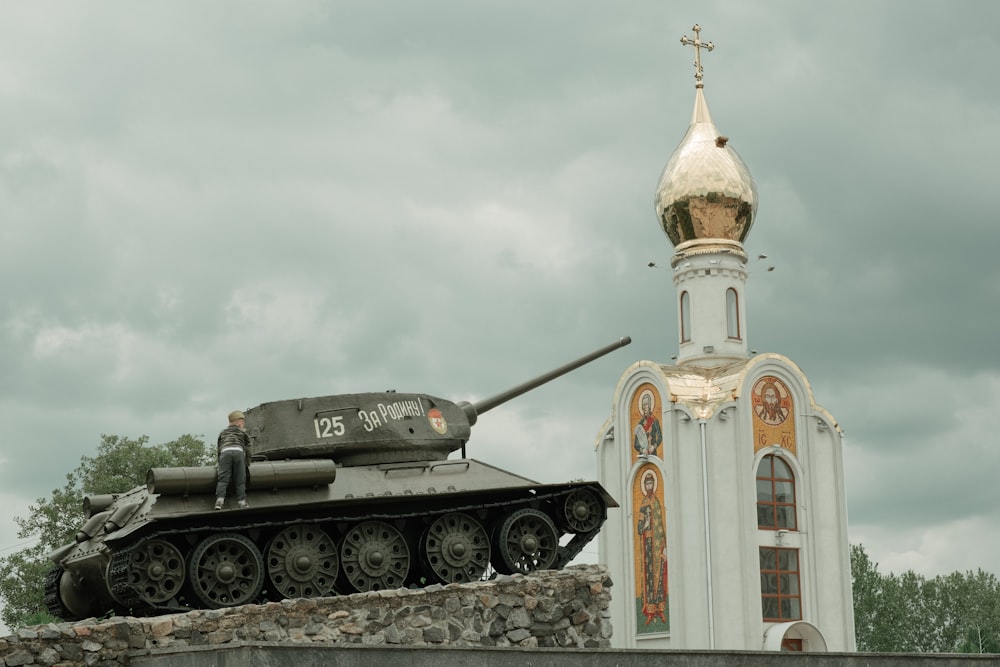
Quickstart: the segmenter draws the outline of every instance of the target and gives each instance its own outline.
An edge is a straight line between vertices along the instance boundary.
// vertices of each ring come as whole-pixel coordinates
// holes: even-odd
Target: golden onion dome
[[[756,214],[757,200],[756,186],[745,164],[728,142],[728,138],[720,135],[712,122],[699,80],[692,120],[686,134],[666,164],[656,189],[654,204],[659,223],[673,245],[698,239],[725,239],[742,243],[747,236]]]

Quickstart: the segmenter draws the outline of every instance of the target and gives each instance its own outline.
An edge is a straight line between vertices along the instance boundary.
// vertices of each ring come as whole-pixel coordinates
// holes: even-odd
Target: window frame
[[[793,548],[759,546],[761,589],[762,619],[766,622],[782,622],[802,620],[801,565],[800,550]],[[782,559],[782,553],[794,555],[795,569],[781,567]],[[765,552],[773,552],[774,569],[765,569]],[[774,591],[766,590],[767,577],[774,577]],[[772,606],[777,611],[777,615],[768,616],[769,601],[773,601]],[[790,588],[794,577],[794,593],[786,592],[782,588]],[[789,610],[787,616],[783,611],[787,603]]]
[[[739,313],[739,295],[735,288],[729,287],[726,292],[727,337],[731,340],[742,340],[741,331],[741,325]]]
[[[681,343],[686,343],[691,341],[691,326],[690,317],[691,319],[690,293],[686,290],[681,292],[679,299],[680,311],[680,325]]]
[[[781,652],[804,652],[804,644],[803,639],[786,637],[782,639],[781,646]]]
[[[763,456],[758,464],[755,476],[755,484],[757,519],[757,526],[759,530],[773,530],[798,531],[797,485],[793,468],[785,458],[775,453],[768,453]],[[777,492],[778,484],[791,485],[791,501],[779,501]],[[780,461],[788,471],[788,477],[778,477],[775,471],[775,460]],[[767,483],[770,489],[769,499],[761,500],[760,495],[760,486],[762,482]],[[761,525],[761,509],[768,510],[772,521],[772,525]],[[790,515],[792,519],[791,525],[781,525],[782,518]],[[766,464],[769,468],[769,475],[764,477],[760,471]]]

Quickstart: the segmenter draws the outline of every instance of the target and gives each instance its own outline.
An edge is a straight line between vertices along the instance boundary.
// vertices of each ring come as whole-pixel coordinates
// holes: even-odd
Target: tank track
[[[147,541],[172,536],[186,536],[196,533],[205,533],[222,531],[244,533],[257,529],[280,528],[314,521],[311,519],[257,521],[228,525],[222,528],[216,525],[191,526],[156,531],[127,547],[114,553],[108,571],[108,588],[124,607],[121,611],[134,615],[145,615],[178,610],[179,606],[151,605],[143,599],[131,584],[129,576],[131,553]],[[501,507],[531,506],[567,496],[577,489],[571,488],[546,494],[538,494],[519,503],[503,502],[473,504],[461,506],[452,506],[431,511],[357,514],[350,517],[352,523],[373,520],[427,519],[453,512],[473,513],[482,510],[489,510]],[[567,544],[559,546],[551,569],[563,569],[596,537],[604,523],[603,519],[597,528],[586,533],[576,533]]]
[[[557,556],[552,569],[563,569],[582,551],[584,547],[598,535],[600,529],[599,528],[588,533],[577,533],[565,546],[560,546],[557,550]]]
[[[107,570],[108,578],[108,586],[113,598],[125,608],[131,611],[138,610],[145,610],[149,607],[131,584],[129,574],[129,567],[133,549],[117,552],[113,554]]]
[[[55,567],[47,573],[44,580],[43,597],[43,602],[49,614],[56,618],[68,618],[73,615],[65,606],[62,601],[59,591],[59,583],[64,570],[59,567]]]

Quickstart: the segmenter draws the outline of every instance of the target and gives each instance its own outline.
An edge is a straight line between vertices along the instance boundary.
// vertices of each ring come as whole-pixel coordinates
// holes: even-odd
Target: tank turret
[[[473,403],[463,401],[457,403],[430,395],[392,392],[351,394],[287,400],[266,403],[246,411],[246,428],[251,437],[255,457],[272,460],[312,458],[330,458],[345,466],[437,460],[446,459],[452,452],[463,450],[479,415],[630,343],[630,337],[623,338],[591,353],[492,397]]]
[[[147,473],[147,484],[122,493],[88,497],[84,502],[87,519],[72,541],[48,555],[56,565],[45,581],[45,602],[53,615],[70,620],[105,614],[146,614],[188,608],[216,608],[290,597],[313,597],[429,584],[475,581],[495,572],[510,573],[564,567],[597,535],[615,501],[597,482],[540,483],[465,456],[466,444],[480,414],[632,342],[627,336],[592,353],[492,397],[476,402],[454,402],[425,394],[365,393],[286,400],[263,404],[245,411],[254,454],[247,490],[249,509],[214,511],[215,468],[155,468]],[[462,458],[448,458],[460,449]]]

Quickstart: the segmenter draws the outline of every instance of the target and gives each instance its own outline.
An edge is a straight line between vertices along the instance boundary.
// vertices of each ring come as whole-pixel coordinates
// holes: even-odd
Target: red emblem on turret
[[[446,433],[448,428],[448,424],[440,410],[436,408],[432,408],[427,414],[429,422],[433,430],[442,435]]]

